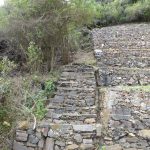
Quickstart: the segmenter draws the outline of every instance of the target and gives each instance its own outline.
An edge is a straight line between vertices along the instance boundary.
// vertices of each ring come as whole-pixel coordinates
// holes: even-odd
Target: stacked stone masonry
[[[71,65],[65,67],[58,82],[57,90],[56,94],[54,98],[50,100],[48,107],[48,111],[45,118],[35,130],[29,129],[24,131],[16,130],[16,139],[14,143],[13,150],[66,150],[87,149],[91,150],[95,148],[99,141],[99,137],[101,136],[101,126],[97,120],[99,120],[97,115],[96,86],[94,71],[93,67],[81,65]]]
[[[98,58],[97,65],[99,68],[99,86],[104,85],[108,86],[125,85],[149,85],[150,83],[150,24],[134,24],[130,25],[125,25],[108,27],[100,29],[95,29],[92,31],[93,35],[94,49],[98,49],[102,50],[102,52],[101,57]]]
[[[117,145],[121,148],[119,149],[128,150],[132,149],[135,150],[150,150],[150,98],[150,92],[134,91],[130,91],[122,90],[124,89],[117,87],[119,88],[109,88],[105,94],[104,108],[102,113],[103,115],[103,121],[105,128],[107,132],[104,136],[104,145],[110,146],[118,144]]]
[[[99,94],[100,95],[99,99],[101,102],[101,120],[103,128],[102,131],[103,143],[106,147],[106,149],[115,150],[150,150],[150,84],[150,24],[133,24],[129,25],[123,25],[119,26],[107,27],[100,29],[94,29],[93,32],[94,49],[99,50],[100,54],[97,58],[98,76]]]

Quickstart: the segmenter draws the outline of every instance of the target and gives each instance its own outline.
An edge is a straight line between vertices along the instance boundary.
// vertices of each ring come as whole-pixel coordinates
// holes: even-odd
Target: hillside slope
[[[93,33],[94,49],[100,49],[100,54],[97,58],[97,63],[93,66],[86,65],[86,59],[91,59],[84,56],[84,60],[79,63],[67,65],[63,69],[54,98],[49,100],[48,108],[48,112],[46,115],[44,120],[36,126],[36,130],[30,129],[23,130],[19,128],[16,132],[16,137],[14,141],[13,150],[37,150],[35,149],[46,150],[99,150],[103,149],[110,150],[150,150],[150,117],[149,119],[150,111],[150,66],[150,45],[149,41],[150,37],[150,28],[149,24],[131,24],[129,25],[125,25],[102,28],[103,29],[93,29]],[[82,53],[82,55],[86,55],[86,53]]]

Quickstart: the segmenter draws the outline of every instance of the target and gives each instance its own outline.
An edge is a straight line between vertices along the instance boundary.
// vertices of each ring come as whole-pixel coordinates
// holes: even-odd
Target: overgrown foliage
[[[59,57],[63,64],[67,64],[70,60],[70,51],[75,50],[78,46],[77,42],[79,38],[80,34],[80,28],[84,25],[86,25],[92,22],[92,20],[96,14],[96,5],[94,0],[72,0],[68,1],[64,0],[30,0],[32,1],[24,0],[6,0],[6,4],[3,8],[3,13],[0,15],[4,16],[1,21],[1,27],[5,22],[6,30],[8,34],[10,40],[16,44],[19,51],[25,56],[30,65],[31,69],[33,68],[38,70],[42,68],[43,69],[48,71],[53,70],[58,57]]]
[[[81,40],[81,34],[80,29],[84,26],[91,26],[95,19],[95,25],[102,26],[116,24],[127,22],[144,21],[150,21],[150,0],[97,0],[97,2],[94,0],[30,0],[32,1],[24,0],[6,0],[4,7],[0,8],[0,28],[15,46],[15,50],[26,60],[27,64],[20,64],[23,66],[25,65],[31,71],[44,71],[42,72],[53,70],[55,66],[58,62],[62,62],[63,64],[67,64],[70,60],[71,51],[74,50],[79,49],[79,44]]]
[[[5,80],[4,78],[0,78],[0,94],[2,95],[0,98],[0,146],[5,146],[8,144],[7,141],[12,139],[13,133],[16,126],[20,125],[20,123],[24,121],[28,123],[26,124],[29,125],[31,121],[32,122],[38,121],[44,118],[45,115],[47,111],[46,106],[50,97],[53,96],[53,92],[55,91],[55,87],[53,75],[48,75],[44,80],[42,75],[42,77],[36,77],[36,81],[34,80],[35,76],[29,76],[21,78],[16,78],[12,79],[12,78]],[[45,88],[42,89],[41,84],[44,83],[45,87]]]
[[[30,124],[30,121],[41,120],[45,115],[47,111],[46,107],[46,103],[48,103],[49,98],[53,96],[55,89],[55,82],[57,81],[59,74],[58,72],[52,72],[49,74],[44,76],[44,75],[37,74],[27,75],[23,77],[9,77],[8,75],[13,69],[14,68],[10,66],[15,66],[14,63],[5,58],[0,62],[1,66],[1,69],[2,75],[0,78],[0,149],[9,149],[7,146],[9,145],[8,141],[12,138],[14,130],[17,124],[18,126],[20,121],[25,121]]]
[[[16,66],[16,64],[8,59],[7,57],[3,57],[3,58],[0,62],[0,72],[1,76],[5,77],[6,79],[7,75],[9,75],[9,74]]]

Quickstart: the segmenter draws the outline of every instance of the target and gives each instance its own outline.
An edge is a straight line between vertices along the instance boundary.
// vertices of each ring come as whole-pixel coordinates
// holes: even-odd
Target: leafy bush
[[[22,90],[22,105],[23,105],[27,108],[30,113],[34,114],[37,119],[42,119],[47,111],[45,107],[46,105],[47,100],[52,96],[53,96],[53,92],[55,91],[55,86],[53,78],[49,80],[41,81],[41,79],[34,75],[30,80],[26,78],[27,79],[23,79]]]
[[[38,48],[38,47],[34,42],[30,42],[29,45],[27,53],[28,59],[28,65],[30,69],[31,72],[39,71],[40,70],[40,66],[42,62],[42,54],[40,48]]]
[[[16,64],[8,59],[7,57],[3,57],[3,58],[0,62],[0,71],[3,77],[8,75],[16,66]]]
[[[0,139],[0,145],[3,146],[3,150],[5,147],[7,150],[7,144],[5,139],[11,139],[12,137],[12,131],[13,131],[12,129],[17,118],[19,113],[17,113],[17,109],[15,107],[13,102],[15,102],[11,100],[12,89],[12,85],[10,80],[5,78],[0,78],[0,136],[1,134]]]
[[[49,80],[45,82],[45,88],[44,92],[47,97],[52,95],[52,94],[55,90],[55,86],[53,81],[51,80]]]

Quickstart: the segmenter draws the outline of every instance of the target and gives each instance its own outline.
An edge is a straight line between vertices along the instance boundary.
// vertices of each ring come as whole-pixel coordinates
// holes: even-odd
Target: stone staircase
[[[16,134],[17,136],[13,149],[16,150],[37,150],[35,149],[42,150],[68,150],[87,149],[91,150],[96,148],[99,142],[99,138],[101,135],[101,126],[99,122],[98,114],[97,109],[98,111],[98,100],[96,97],[96,83],[94,71],[93,67],[89,66],[75,64],[73,65],[65,66],[62,73],[59,81],[58,82],[57,90],[54,98],[51,99],[47,107],[48,111],[44,120],[37,126],[36,131],[31,129],[24,131],[17,130]]]

